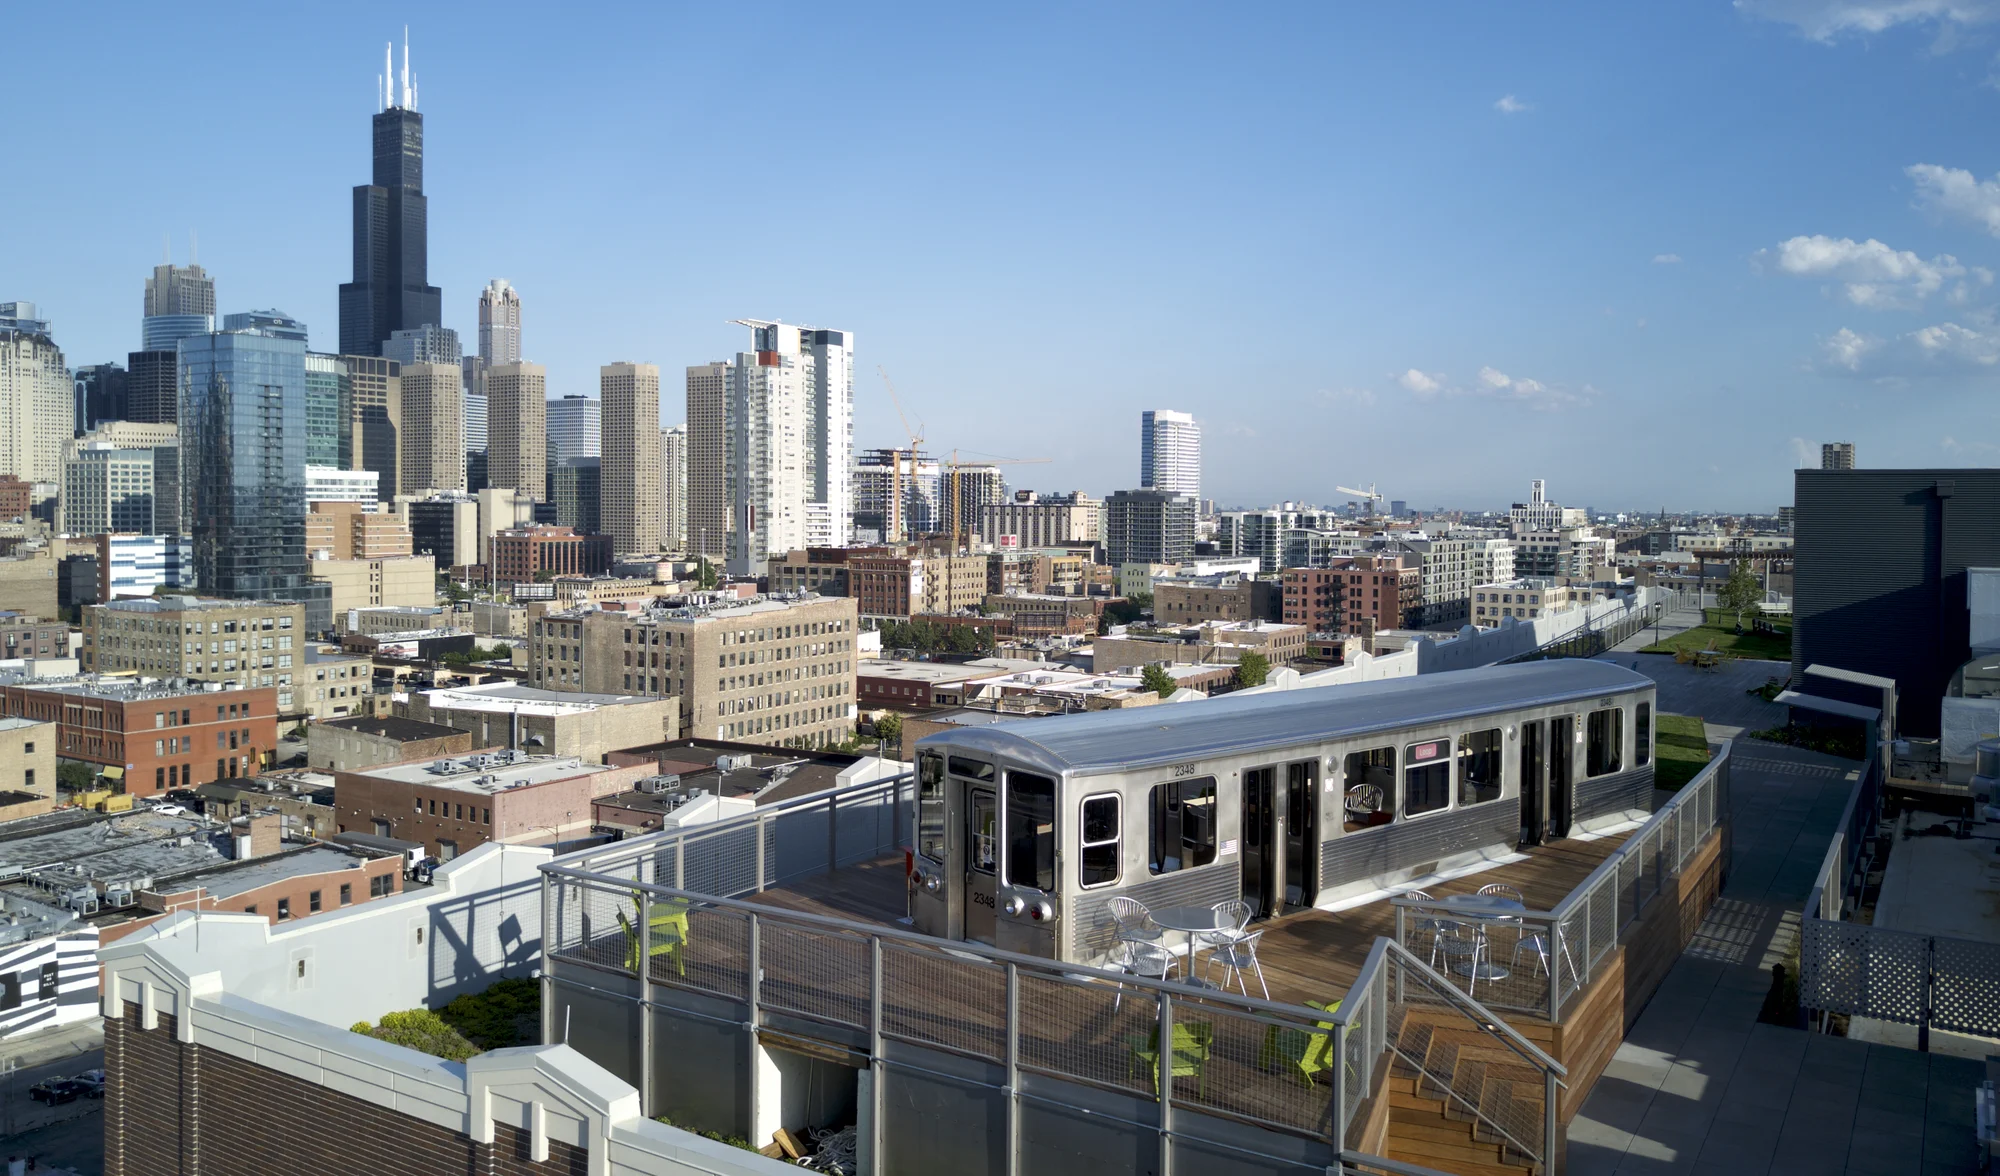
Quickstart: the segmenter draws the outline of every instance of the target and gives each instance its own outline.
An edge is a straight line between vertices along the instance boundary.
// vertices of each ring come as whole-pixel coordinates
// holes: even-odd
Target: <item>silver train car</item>
[[[1553,660],[1372,682],[1021,721],[931,735],[918,742],[914,921],[926,933],[1072,962],[1100,963],[1115,946],[1109,898],[1130,895],[1154,909],[1243,898],[1263,917],[1355,897],[1437,872],[1461,870],[1652,806],[1655,687],[1650,678],[1604,661]]]

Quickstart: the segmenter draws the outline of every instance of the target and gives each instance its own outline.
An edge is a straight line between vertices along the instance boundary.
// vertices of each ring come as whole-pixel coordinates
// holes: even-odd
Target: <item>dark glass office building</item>
[[[441,292],[427,283],[427,202],[422,190],[423,122],[418,111],[397,104],[373,117],[373,182],[353,189],[353,282],[342,284],[339,294],[339,338],[341,355],[380,356],[383,344],[394,331],[441,323]]]
[[[128,386],[126,369],[114,363],[105,363],[78,368],[75,374],[75,435],[80,437],[100,422],[114,420],[128,420]]]
[[[181,340],[180,412],[182,448],[182,516],[191,535],[198,590],[223,598],[293,600],[305,603],[308,629],[316,633],[330,627],[330,589],[310,579],[305,545],[306,383],[304,342],[250,332],[222,332]]]
[[[128,354],[126,386],[126,419],[136,422],[173,424],[178,421],[179,377],[178,354],[173,350],[144,350]]]
[[[551,465],[548,471],[548,497],[556,506],[555,524],[572,527],[577,534],[601,534],[601,459],[597,457],[569,457]]]

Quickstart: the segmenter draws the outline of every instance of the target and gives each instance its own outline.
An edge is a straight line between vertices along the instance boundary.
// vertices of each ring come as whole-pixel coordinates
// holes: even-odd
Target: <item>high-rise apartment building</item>
[[[252,332],[221,332],[182,340],[179,349],[182,371],[182,517],[192,540],[197,581],[205,593],[232,599],[289,600],[304,603],[308,630],[319,631],[330,623],[325,590],[309,580],[305,548],[305,343]]]
[[[730,374],[726,408],[725,470],[729,511],[729,570],[735,575],[761,575],[770,560],[802,547],[839,545],[851,532],[853,336],[847,332],[756,320],[737,320],[753,330],[753,350],[739,354]]]
[[[141,350],[172,352],[181,338],[213,332],[215,325],[216,304],[214,282],[199,265],[175,266],[169,262],[156,267],[145,283]]]
[[[377,356],[394,331],[442,322],[440,290],[427,282],[427,202],[423,192],[423,119],[416,109],[416,91],[410,79],[406,42],[400,81],[388,75],[386,60],[381,108],[373,118],[373,169],[371,183],[353,189],[353,281],[340,285],[340,352],[350,355]]]
[[[463,359],[459,337],[456,331],[433,324],[425,324],[395,331],[382,343],[381,355],[404,364],[448,364],[459,368]]]
[[[81,536],[111,533],[155,534],[155,455],[154,449],[123,449],[104,442],[86,442],[65,462],[59,528],[68,534]]]
[[[485,392],[468,390],[463,393],[462,412],[467,452],[484,453],[488,447],[488,397]],[[482,388],[484,384],[484,371],[480,375]]]
[[[549,470],[549,496],[555,507],[555,524],[585,535],[603,534],[605,530],[603,519],[604,482],[601,458],[596,457],[573,457],[556,462]]]
[[[481,294],[478,303],[478,355],[489,367],[496,364],[520,362],[522,358],[521,335],[521,301],[518,293],[505,279],[493,279]]]
[[[1850,442],[1829,442],[1822,445],[1821,470],[1851,470],[1855,468],[1855,445]]]
[[[305,359],[306,399],[306,465],[351,468],[353,461],[353,437],[354,419],[352,383],[346,363],[338,356],[308,352]]]
[[[1178,564],[1193,556],[1197,500],[1191,495],[1144,489],[1117,491],[1105,500],[1105,543],[1107,562],[1115,567],[1129,563]]]
[[[571,394],[546,402],[545,413],[548,459],[553,462],[579,457],[602,457],[602,404],[600,400],[580,394]]]
[[[1200,493],[1201,447],[1200,427],[1190,414],[1168,410],[1146,410],[1142,415],[1140,487],[1172,494],[1184,494],[1198,498]]]
[[[979,535],[983,508],[1003,504],[1007,499],[1005,480],[999,467],[991,465],[953,465],[946,468],[940,481],[941,531],[954,537]]]
[[[600,368],[600,393],[602,408],[602,524],[618,553],[657,552],[662,529],[663,496],[659,422],[660,373],[657,364],[619,362]]]
[[[12,475],[26,482],[56,483],[62,478],[64,446],[74,435],[74,386],[61,351],[52,340],[49,322],[39,319],[33,303],[0,303],[0,475]]]
[[[402,425],[400,431],[401,461],[397,492],[414,495],[465,489],[465,452],[461,368],[456,362],[405,364],[401,370]]]
[[[372,354],[347,354],[339,357],[349,372],[350,400],[351,468],[377,473],[381,500],[391,500],[399,492],[400,434],[402,423],[401,364]]]
[[[686,368],[687,467],[687,542],[690,553],[712,557],[726,551],[730,517],[727,479],[728,401],[733,365],[725,360]]]
[[[488,482],[491,487],[508,489],[536,499],[546,494],[546,370],[539,364],[518,362],[493,366],[487,373],[488,405]]]
[[[982,541],[991,545],[1026,549],[1096,543],[1101,540],[1099,523],[1102,503],[1081,492],[1042,495],[1032,499],[1022,490],[1013,501],[981,508],[978,523],[978,534]]]
[[[871,449],[854,455],[850,484],[852,496],[849,543],[864,544],[904,542],[941,530],[940,465],[935,459],[907,449]]]
[[[661,545],[669,552],[685,552],[687,548],[687,429],[683,424],[660,429],[662,494],[662,524]]]

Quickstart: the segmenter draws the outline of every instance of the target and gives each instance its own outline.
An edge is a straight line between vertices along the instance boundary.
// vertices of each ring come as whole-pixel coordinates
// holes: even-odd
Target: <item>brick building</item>
[[[1031,593],[988,595],[982,602],[983,611],[990,616],[1004,618],[1009,622],[1008,635],[1029,639],[1048,636],[1094,634],[1106,598]]]
[[[1279,582],[1229,574],[1208,576],[1169,577],[1152,581],[1153,615],[1160,624],[1192,624],[1207,621],[1281,620],[1282,610],[1282,586]]]
[[[319,500],[311,503],[305,521],[308,559],[373,560],[413,554],[412,532],[399,514],[364,509],[374,505],[353,501]]]
[[[502,748],[466,757],[417,761],[333,773],[339,831],[366,833],[425,844],[432,854],[447,861],[485,842],[549,843],[588,833],[593,799],[623,792],[658,770],[650,762],[632,767],[609,767],[566,756],[527,756]]]
[[[60,620],[44,620],[27,614],[15,612],[0,612],[0,656],[6,659],[27,658],[65,658],[70,656],[69,627]]]
[[[368,767],[424,758],[467,754],[472,750],[472,733],[453,727],[409,718],[360,716],[315,723],[307,728],[308,767],[326,771],[358,771]]]
[[[612,557],[612,545],[609,536],[580,534],[568,526],[538,525],[498,531],[491,540],[493,575],[501,583],[531,582],[539,571],[557,575],[600,575],[609,569]]]
[[[1422,605],[1421,571],[1416,556],[1375,554],[1341,558],[1327,568],[1296,568],[1283,571],[1283,622],[1304,626],[1312,632],[1364,633],[1405,627],[1418,615]]]
[[[856,599],[859,615],[866,621],[908,621],[914,614],[946,614],[977,606],[986,593],[988,576],[987,557],[930,552],[924,553],[872,555],[850,558],[848,595]]]
[[[136,895],[139,909],[150,913],[102,928],[99,942],[108,945],[181,910],[221,911],[264,916],[273,925],[396,895],[402,892],[403,874],[401,856],[330,845],[311,845],[285,850],[277,835],[277,813],[265,812],[232,818],[230,832],[241,837],[257,825],[262,838],[247,858],[198,872],[182,875]]]
[[[203,782],[255,775],[263,768],[263,756],[277,746],[277,692],[269,688],[210,690],[109,678],[87,678],[58,681],[24,681],[0,685],[0,702],[7,715],[57,723],[57,756],[102,766],[105,775],[121,781],[125,792],[144,797]]]
[[[127,671],[165,678],[182,678],[234,687],[275,688],[282,713],[296,713],[294,685],[305,662],[305,605],[286,601],[248,601],[178,596],[112,600],[82,609],[81,667],[86,673]]]

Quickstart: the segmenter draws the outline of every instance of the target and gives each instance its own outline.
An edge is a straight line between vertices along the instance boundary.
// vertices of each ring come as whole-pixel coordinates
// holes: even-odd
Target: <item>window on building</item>
[[[384,897],[393,893],[393,875],[381,874],[370,878],[370,898]]]
[[[1618,772],[1622,765],[1622,710],[1614,707],[1591,712],[1586,719],[1587,750],[1586,755],[1586,774],[1591,777]]]
[[[1201,777],[1156,785],[1150,790],[1149,819],[1149,867],[1152,874],[1158,875],[1212,864],[1216,855],[1216,786],[1214,777]]]
[[[281,898],[277,900],[277,917],[278,921],[286,921],[290,919],[291,915],[290,901],[289,898]]]
[[[1458,741],[1458,803],[1461,807],[1500,799],[1502,792],[1502,777],[1501,732],[1498,728],[1462,733]]]
[[[317,890],[309,892],[309,912],[319,912],[322,908],[322,892]]]
[[[254,915],[258,913],[258,906],[255,904],[251,904],[246,907],[244,913],[250,914]]]
[[[352,883],[342,883],[339,888],[339,902],[341,906],[351,905],[352,901]]]
[[[1651,703],[1643,702],[1637,704],[1635,718],[1635,766],[1643,766],[1650,762],[1652,737],[1651,726]]]
[[[1114,793],[1084,799],[1081,805],[1080,822],[1080,881],[1084,888],[1115,883],[1120,875],[1122,842],[1120,819],[1120,799]]]
[[[1404,789],[1404,816],[1413,816],[1445,809],[1449,806],[1450,743],[1447,739],[1407,745],[1405,752]]]

